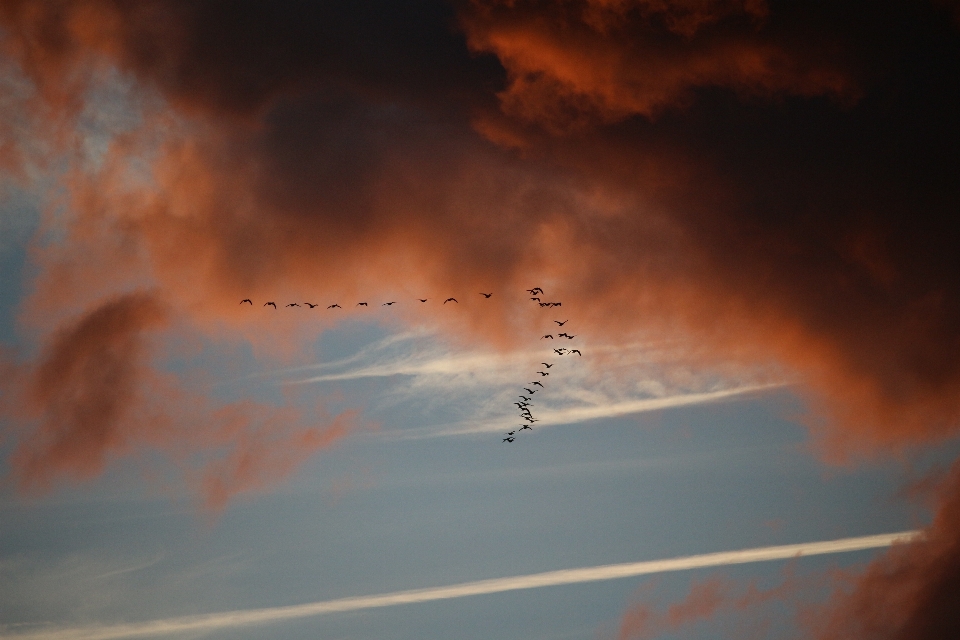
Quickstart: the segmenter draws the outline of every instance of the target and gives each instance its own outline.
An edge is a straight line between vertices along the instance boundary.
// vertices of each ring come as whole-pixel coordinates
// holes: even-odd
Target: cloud
[[[44,639],[49,640],[105,640],[117,638],[144,637],[193,631],[203,631],[259,625],[312,616],[407,604],[411,604],[509,591],[575,584],[710,567],[795,558],[803,556],[850,552],[902,544],[916,537],[917,532],[910,531],[819,542],[804,543],[707,554],[669,559],[553,571],[528,575],[484,580],[440,587],[410,590],[369,596],[353,597],[290,606],[228,612],[108,626],[53,629],[43,631],[9,634],[2,637],[20,640]],[[678,620],[691,614],[679,610],[671,615]]]
[[[120,2],[6,3],[0,11],[6,55],[22,70],[45,109],[21,121],[67,163],[62,193],[30,255],[37,274],[21,316],[45,355],[68,336],[116,325],[116,337],[97,338],[104,352],[88,352],[147,385],[157,380],[138,359],[111,361],[109,349],[129,344],[135,355],[170,330],[144,306],[125,313],[111,304],[131,290],[157,290],[170,317],[219,344],[251,343],[259,357],[303,364],[302,348],[317,332],[362,312],[269,315],[235,304],[243,298],[333,302],[457,296],[462,306],[412,305],[367,315],[387,325],[424,324],[465,345],[507,352],[525,349],[547,318],[518,294],[537,283],[574,313],[579,332],[605,344],[671,338],[679,359],[703,368],[786,372],[808,389],[816,414],[808,420],[826,456],[896,450],[953,437],[960,426],[960,274],[957,264],[958,34],[947,13],[926,3],[896,2],[877,7],[748,2],[412,3],[331,6],[253,3],[224,13],[217,3]],[[49,398],[58,413],[36,414],[18,462],[22,470],[54,468],[89,476],[136,438],[117,426],[128,405],[117,400],[106,428],[85,430],[80,419],[97,398],[83,378],[67,375]],[[112,137],[100,165],[91,169],[71,155],[88,90],[112,70],[133,84],[140,126]],[[218,474],[244,483],[248,458],[238,453]],[[209,433],[211,442],[226,444],[234,422],[229,410]],[[80,433],[93,438],[76,456],[56,453]],[[475,292],[494,289],[499,304],[482,305]],[[4,162],[20,162],[8,149]]]

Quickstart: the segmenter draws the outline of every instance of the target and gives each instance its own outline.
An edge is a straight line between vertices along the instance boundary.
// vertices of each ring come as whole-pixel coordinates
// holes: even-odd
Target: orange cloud
[[[765,36],[748,22],[738,28],[709,28],[730,16],[745,16],[757,21],[768,14],[764,2],[693,1],[633,1],[568,3],[508,2],[473,3],[461,17],[471,50],[495,54],[508,73],[508,87],[498,95],[505,113],[559,132],[598,122],[614,122],[636,115],[654,117],[668,108],[690,104],[695,89],[710,87],[729,88],[748,95],[773,96],[781,94],[851,96],[854,89],[850,76],[842,69]]]

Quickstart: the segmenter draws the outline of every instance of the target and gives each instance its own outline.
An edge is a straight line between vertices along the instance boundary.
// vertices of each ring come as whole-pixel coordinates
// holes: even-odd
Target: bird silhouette
[[[552,349],[559,355],[563,355],[566,350],[563,348],[559,348],[561,349]]]
[[[560,337],[567,337],[568,335],[568,334],[564,332],[562,333],[561,333],[556,334]]]
[[[572,340],[573,339],[577,336],[574,335],[568,334],[566,336],[567,338]]]
[[[549,334],[545,335],[540,338],[543,339],[548,338],[553,339],[554,336]]]
[[[357,306],[368,306],[368,303],[366,302],[359,302],[358,301]]]
[[[532,427],[528,424],[529,425],[525,425],[521,426],[519,430],[532,430]]]
[[[531,297],[530,300],[535,301],[541,302],[539,301],[541,301],[539,297]]]
[[[549,364],[544,362],[540,363],[546,368],[550,368],[555,365],[552,364]]]
[[[536,373],[540,374],[543,377],[550,375],[548,372],[537,371]]]
[[[506,432],[506,435],[509,436],[513,436],[516,432],[516,430],[510,432]]]
[[[554,320],[556,321],[553,321],[561,327],[568,322],[570,321],[568,320],[566,320],[562,322]]]
[[[249,303],[252,307],[252,301],[249,299],[244,299],[238,304]]]
[[[262,306],[273,306],[276,310],[276,303],[274,302],[267,302]]]
[[[538,293],[543,293],[542,289],[538,287],[529,290],[526,290],[533,295],[535,295]]]
[[[539,305],[541,308],[545,307],[549,307],[551,303],[548,303],[540,302]]]
[[[532,399],[525,396],[520,395],[519,397],[525,401],[528,401]]]
[[[390,301],[392,302],[383,303],[382,307],[383,306],[389,306],[395,304],[395,301]]]
[[[576,353],[579,355],[577,356],[582,356],[582,354],[578,349],[574,349],[570,351],[571,355],[572,353]]]
[[[532,424],[533,423],[538,421],[538,420],[531,417],[524,417],[525,420]]]
[[[451,298],[446,299],[443,304],[446,304],[447,302],[454,301],[452,302],[458,303],[458,302],[455,298],[451,297]]]
[[[533,381],[529,383],[532,385],[536,385],[541,387],[542,388],[544,387],[542,383],[539,381]]]
[[[552,302],[550,303],[549,303],[551,307],[558,307],[562,306],[562,303],[558,302]]]
[[[521,409],[527,406],[532,406],[525,403],[520,403],[514,402],[516,403],[512,403],[516,405]]]
[[[488,299],[494,294],[490,293],[486,293],[480,292],[479,295],[481,295]]]
[[[418,299],[421,303],[425,303],[428,299]]]
[[[335,304],[330,305],[326,308],[328,309],[339,308],[343,309],[342,308],[340,305],[335,303]]]
[[[301,306],[297,303],[289,303],[291,304],[287,304],[286,307],[299,307]]]
[[[537,391],[529,389],[528,388],[524,388],[524,390],[528,393],[532,395],[533,394]]]
[[[515,438],[513,437],[508,437],[503,439],[503,442],[510,442],[510,443],[514,442]]]
[[[303,303],[305,304],[310,308],[312,309],[320,305],[316,304],[312,304],[308,302]]]

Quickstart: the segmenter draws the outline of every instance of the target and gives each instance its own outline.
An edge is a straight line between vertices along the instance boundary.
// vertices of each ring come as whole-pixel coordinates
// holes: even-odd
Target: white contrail
[[[900,542],[910,542],[921,534],[917,531],[900,532],[826,541],[764,547],[659,560],[562,570],[519,576],[491,579],[432,588],[417,589],[376,595],[344,598],[297,605],[199,615],[135,623],[55,629],[0,636],[12,640],[106,640],[176,634],[188,632],[204,632],[326,614],[432,601],[517,590],[624,578],[650,574],[853,551],[885,547]]]

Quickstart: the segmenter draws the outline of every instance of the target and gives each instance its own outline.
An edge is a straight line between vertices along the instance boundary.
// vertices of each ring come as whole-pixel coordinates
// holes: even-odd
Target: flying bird
[[[533,381],[529,383],[532,385],[536,385],[541,387],[542,388],[544,387],[542,383],[539,381]]]
[[[553,364],[549,364],[544,362],[540,363],[546,368],[550,368],[554,365]]]
[[[389,306],[395,304],[395,301],[390,301],[392,302],[383,303],[382,307],[383,306]]]
[[[524,400],[527,401],[531,400],[532,399],[525,396],[520,395],[519,397]]]
[[[291,304],[287,304],[286,307],[299,307],[301,306],[297,303],[289,303]]]
[[[538,293],[543,293],[542,289],[538,287],[529,290],[526,290],[533,295],[535,295]]]
[[[452,301],[458,303],[458,302],[455,298],[451,297],[451,298],[446,299],[443,304],[445,304],[448,302]]]
[[[560,337],[567,337],[568,335],[568,334],[564,332],[562,333],[561,333],[556,334]]]
[[[335,303],[335,304],[330,305],[326,308],[328,309],[339,308],[343,309],[342,308],[340,305]]]
[[[503,439],[503,442],[514,442],[515,438],[513,437],[508,437]]]
[[[305,304],[310,308],[312,309],[320,305],[316,304],[312,304],[308,302],[303,303]]]
[[[428,300],[426,299],[417,299],[422,303],[424,303]]]
[[[532,424],[533,423],[539,420],[537,420],[531,417],[524,417],[528,422]]]
[[[525,425],[521,426],[519,430],[526,430],[524,429],[532,430],[532,427],[528,424],[529,425]]]
[[[558,302],[552,302],[550,303],[549,303],[551,307],[558,307],[562,306],[562,303]]]
[[[531,394],[531,395],[535,393],[535,390],[527,389],[529,388],[524,388],[524,389],[527,393]]]
[[[539,297],[531,297],[530,300],[535,301],[541,302],[539,301],[541,301]]]
[[[582,356],[582,354],[578,349],[574,349],[570,351],[571,354],[574,353],[578,354],[578,356]]]
[[[559,355],[563,355],[566,350],[567,349],[562,348],[558,348],[560,349],[552,349]]]
[[[516,430],[510,432],[506,432],[506,435],[509,436],[513,436],[516,432]]]
[[[568,320],[566,320],[562,322],[554,320],[556,321],[553,321],[561,327],[568,322],[570,321]]]
[[[486,293],[480,292],[479,295],[481,295],[488,299],[494,294],[490,293]]]
[[[276,302],[267,302],[262,306],[272,306],[276,309],[277,307],[275,303]]]
[[[537,373],[541,375],[543,377],[550,375],[548,372],[537,371]]]
[[[252,301],[249,299],[244,299],[238,304],[249,303],[252,307]]]
[[[549,307],[551,303],[548,303],[540,302],[539,305],[541,308],[545,307]]]
[[[366,302],[359,302],[358,301],[357,306],[368,306],[368,303]]]
[[[543,339],[548,338],[553,339],[554,336],[549,334],[545,335],[540,338]]]

